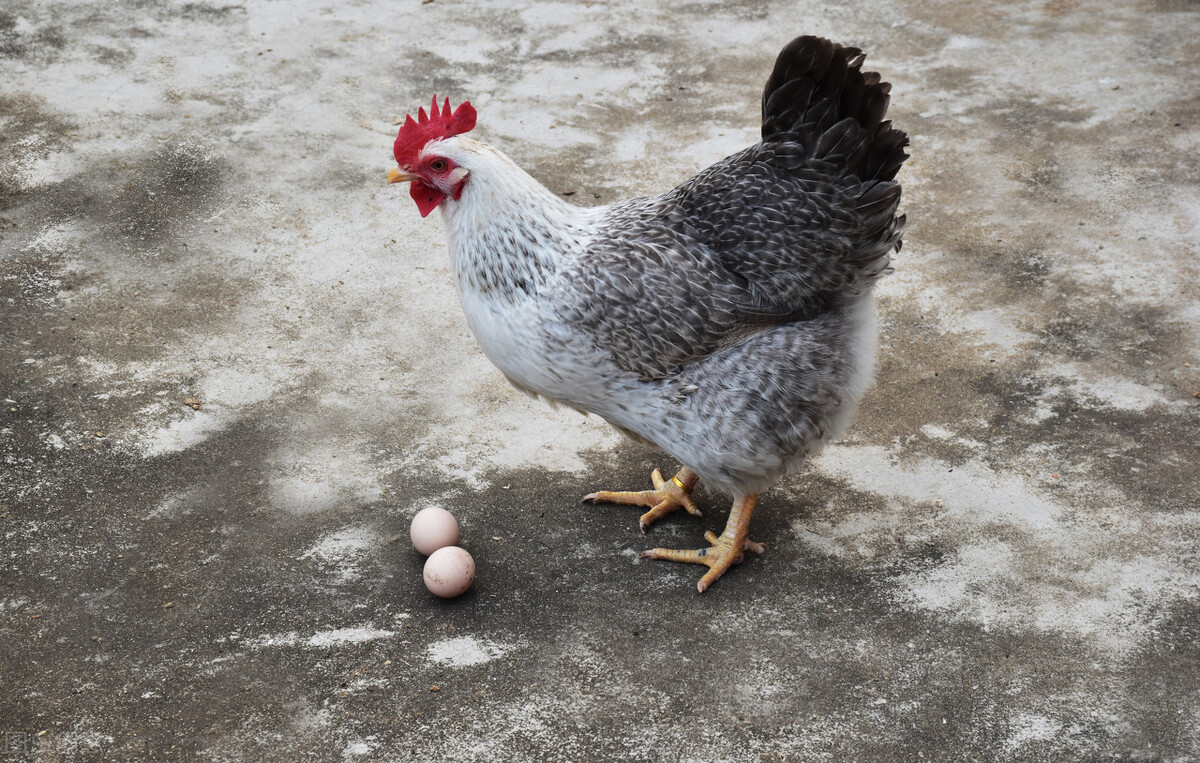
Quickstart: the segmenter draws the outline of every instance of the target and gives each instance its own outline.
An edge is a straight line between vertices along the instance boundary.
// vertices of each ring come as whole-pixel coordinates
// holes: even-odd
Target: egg
[[[457,521],[449,511],[438,507],[428,507],[415,514],[410,526],[410,535],[414,548],[422,554],[427,556],[439,549],[448,546],[453,546],[458,543],[460,535]]]
[[[430,592],[442,598],[452,598],[460,596],[470,588],[475,575],[475,565],[472,556],[465,550],[457,546],[448,546],[436,550],[427,559],[423,573],[425,585]]]

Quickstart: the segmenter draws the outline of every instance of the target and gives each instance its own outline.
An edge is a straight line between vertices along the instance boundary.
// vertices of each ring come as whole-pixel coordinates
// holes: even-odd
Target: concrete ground
[[[1200,5],[1193,1],[863,2],[355,2],[6,0],[0,13],[0,713],[4,760],[754,760],[1200,760],[1200,276]],[[479,107],[478,138],[496,144],[552,189],[586,205],[663,190],[756,139],[759,91],[781,44],[805,32],[860,46],[893,86],[892,116],[912,137],[912,159],[902,172],[910,233],[882,289],[879,377],[847,439],[762,499],[752,535],[771,547],[698,596],[697,569],[635,558],[650,545],[693,546],[724,522],[725,496],[700,492],[707,518],[672,517],[641,536],[632,508],[579,504],[596,487],[642,487],[664,457],[570,411],[553,411],[507,387],[468,334],[452,289],[440,220],[421,220],[403,188],[383,184],[397,119],[438,93]],[[430,504],[454,510],[480,573],[471,593],[448,603],[427,595],[405,534],[410,516]]]

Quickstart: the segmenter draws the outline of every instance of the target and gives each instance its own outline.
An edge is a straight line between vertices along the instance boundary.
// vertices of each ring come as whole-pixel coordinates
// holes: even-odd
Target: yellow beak
[[[387,183],[391,184],[410,181],[418,179],[420,177],[415,174],[407,173],[401,170],[399,166],[397,166],[388,171],[387,178]]]

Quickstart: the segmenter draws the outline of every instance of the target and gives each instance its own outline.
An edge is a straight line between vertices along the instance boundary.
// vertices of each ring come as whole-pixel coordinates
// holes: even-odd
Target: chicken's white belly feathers
[[[486,356],[507,378],[520,387],[538,389],[538,371],[543,364],[536,362],[541,343],[536,323],[510,305],[498,305],[469,289],[465,290],[460,287],[458,291],[461,305],[469,327]]]
[[[536,299],[532,297],[515,301],[497,301],[481,294],[467,283],[459,283],[458,294],[469,327],[486,356],[514,386],[524,392],[589,413],[594,413],[624,429],[636,432],[639,423],[654,417],[654,402],[646,385],[613,364],[607,354],[592,346],[585,336],[578,335],[546,315]]]

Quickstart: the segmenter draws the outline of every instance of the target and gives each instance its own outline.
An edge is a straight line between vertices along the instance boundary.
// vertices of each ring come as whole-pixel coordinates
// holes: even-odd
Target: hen
[[[641,529],[679,507],[700,514],[689,494],[700,479],[734,497],[723,534],[705,533],[710,546],[696,550],[652,549],[642,556],[708,565],[697,587],[702,592],[748,551],[760,554],[764,546],[748,540],[747,529],[758,494],[800,467],[804,459],[845,429],[872,377],[877,333],[873,288],[900,244],[905,217],[895,215],[902,191],[893,179],[906,157],[907,136],[884,120],[890,88],[877,73],[861,71],[862,51],[806,35],[783,47],[762,97],[762,140],[663,194],[581,209],[562,201],[495,148],[461,136],[475,125],[476,112],[466,101],[452,112],[448,101],[406,119],[395,142],[390,183],[411,181],[411,194],[423,217],[440,206],[447,230],[454,280],[470,328],[488,357],[517,388],[602,417],[620,429],[660,447],[684,465],[670,481],[654,470],[652,491],[593,492],[584,499],[646,506]]]

